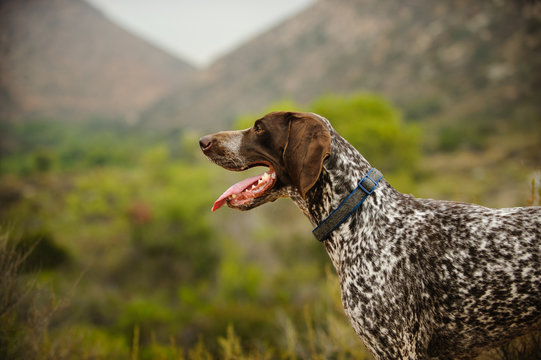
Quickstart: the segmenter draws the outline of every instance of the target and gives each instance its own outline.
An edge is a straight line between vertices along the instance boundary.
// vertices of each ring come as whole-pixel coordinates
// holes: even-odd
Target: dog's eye
[[[264,131],[258,123],[254,124],[253,128],[256,134],[260,134],[264,132]]]

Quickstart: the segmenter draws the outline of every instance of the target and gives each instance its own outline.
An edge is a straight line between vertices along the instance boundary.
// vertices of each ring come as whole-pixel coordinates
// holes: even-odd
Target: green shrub
[[[334,128],[360,152],[374,166],[385,172],[397,172],[404,170],[411,172],[415,167],[416,163],[420,156],[420,129],[410,124],[405,124],[398,110],[382,97],[371,94],[356,94],[345,97],[340,97],[332,95],[326,96],[316,100],[312,106],[312,110],[330,120]]]

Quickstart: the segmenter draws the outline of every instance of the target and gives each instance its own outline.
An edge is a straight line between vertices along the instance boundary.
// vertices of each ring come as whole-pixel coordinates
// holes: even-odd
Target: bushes
[[[1,149],[0,173],[17,173],[25,175],[43,172],[54,171],[79,170],[102,166],[132,166],[136,163],[145,149],[157,141],[166,141],[175,145],[181,141],[179,131],[172,131],[165,135],[119,121],[112,121],[105,119],[89,119],[85,121],[77,121],[69,122],[50,119],[39,119],[41,120],[26,121],[19,124],[2,124],[2,130],[0,142],[4,142]]]
[[[28,278],[21,273],[21,265],[29,253],[19,253],[16,243],[3,231],[0,240],[0,304],[0,355],[3,359],[161,359],[279,359],[346,357],[366,358],[367,354],[351,331],[342,314],[336,280],[329,272],[319,291],[317,304],[287,311],[269,308],[262,312],[261,294],[245,293],[238,284],[232,286],[226,278],[220,281],[218,293],[213,293],[209,287],[193,293],[194,287],[185,286],[179,291],[180,303],[171,308],[162,303],[156,293],[152,295],[145,294],[121,304],[115,325],[105,327],[81,321],[61,323],[57,321],[80,307],[76,295],[71,299],[74,304],[67,304],[66,299],[54,300],[51,293],[36,286],[28,287]],[[198,317],[206,317],[207,325],[199,326],[200,331],[190,342],[182,343],[183,338],[178,336],[183,330],[195,325]],[[234,274],[226,272],[225,276],[240,278],[243,268]],[[300,322],[295,321],[296,315],[300,313]],[[330,291],[331,297],[321,296]]]
[[[0,359],[50,359],[55,358],[48,349],[51,344],[46,335],[46,329],[53,314],[59,304],[55,304],[49,291],[39,288],[36,284],[36,279],[22,276],[23,266],[29,259],[35,246],[26,249],[4,228],[0,226],[0,345]]]
[[[490,125],[469,120],[464,122],[464,125],[445,126],[440,130],[438,150],[445,152],[452,152],[465,149],[476,151],[478,152],[486,149],[488,142],[490,136],[494,133],[494,129]]]

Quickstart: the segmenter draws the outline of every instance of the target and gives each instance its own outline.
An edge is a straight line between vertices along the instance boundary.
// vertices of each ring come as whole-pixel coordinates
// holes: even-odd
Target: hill
[[[0,22],[2,26],[0,41],[0,114],[4,120],[37,117],[85,118],[89,117],[132,118],[140,111],[186,81],[196,71],[193,67],[131,34],[111,22],[101,13],[82,0],[2,0],[0,4]]]
[[[409,120],[433,117],[469,120],[473,117],[529,118],[538,113],[541,95],[541,13],[540,5],[530,2],[499,1],[485,0],[473,2],[450,0],[439,1],[419,0],[405,2],[397,0],[320,0],[303,12],[248,42],[197,74],[192,82],[183,84],[145,112],[144,119],[154,125],[172,126],[171,118],[185,126],[207,129],[227,125],[240,113],[260,111],[271,102],[286,98],[305,104],[324,93],[378,92],[389,98],[403,110]],[[518,108],[522,115],[515,116]]]

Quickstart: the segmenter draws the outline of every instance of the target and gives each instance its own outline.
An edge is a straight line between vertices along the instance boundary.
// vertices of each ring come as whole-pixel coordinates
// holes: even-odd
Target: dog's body
[[[325,240],[324,244],[338,274],[345,311],[358,335],[377,359],[473,358],[481,349],[490,347],[524,333],[540,322],[541,316],[541,207],[536,207],[493,210],[471,204],[421,199],[399,193],[383,179],[375,190],[358,209]],[[327,120],[315,114],[279,112],[270,114],[259,120],[253,128],[238,132],[223,132],[201,139],[201,148],[210,159],[229,170],[243,170],[254,165],[262,164],[271,167],[268,186],[263,182],[261,193],[253,194],[248,189],[223,199],[231,207],[246,210],[279,197],[290,196],[315,226],[328,216],[354,189],[371,167],[359,152],[335,132]]]

